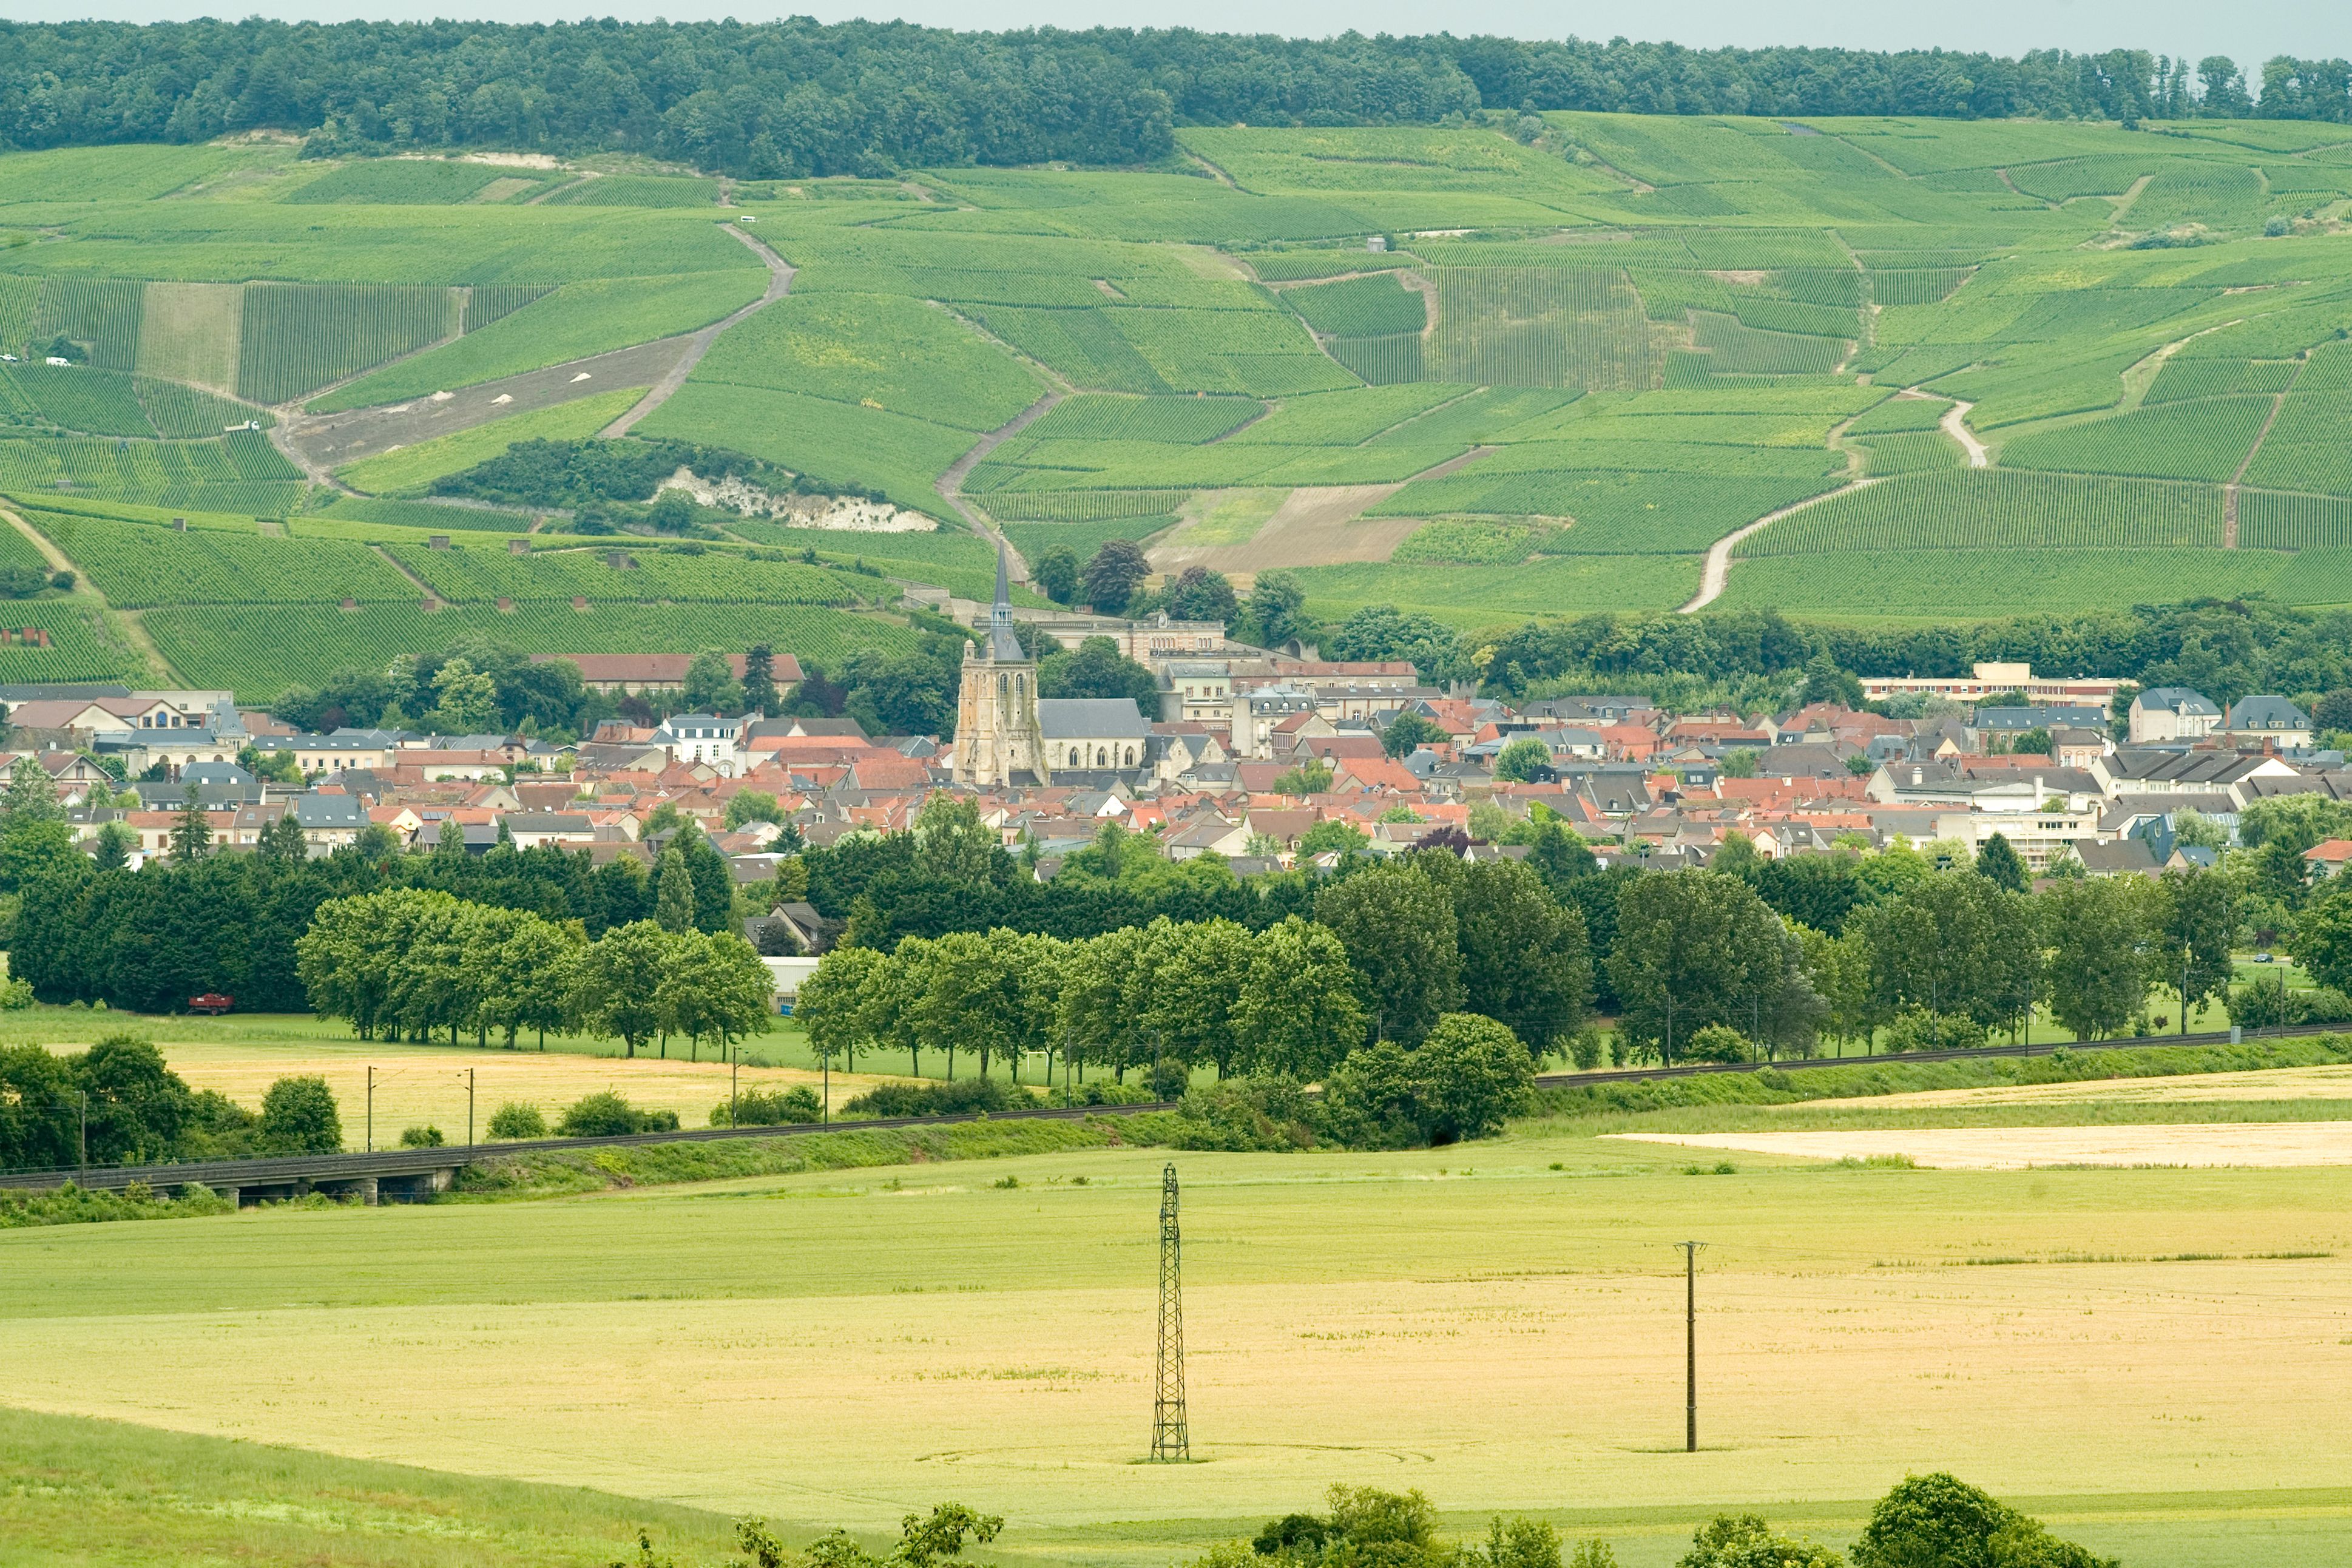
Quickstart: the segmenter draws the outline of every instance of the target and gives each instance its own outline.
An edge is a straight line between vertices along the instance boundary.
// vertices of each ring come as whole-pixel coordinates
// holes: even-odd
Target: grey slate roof
[[[1144,740],[1150,731],[1133,699],[1040,699],[1036,705],[1040,732],[1045,740],[1088,739],[1103,738]]]
[[[2309,730],[2312,720],[2286,699],[2273,695],[2249,695],[2230,707],[2225,722],[2226,728],[2232,731]]]

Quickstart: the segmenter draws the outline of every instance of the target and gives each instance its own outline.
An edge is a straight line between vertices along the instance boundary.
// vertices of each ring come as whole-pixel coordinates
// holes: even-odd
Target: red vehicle
[[[232,1009],[234,1003],[233,997],[216,993],[209,992],[191,998],[187,1005],[190,1012],[215,1016],[224,1014]]]

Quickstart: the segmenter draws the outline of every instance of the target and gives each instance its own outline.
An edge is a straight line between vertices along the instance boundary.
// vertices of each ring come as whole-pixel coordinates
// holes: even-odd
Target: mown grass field
[[[2352,1540],[2352,1503],[2322,1442],[2351,1337],[2347,1169],[1912,1171],[1643,1146],[1594,1134],[1644,1128],[1955,1125],[2096,1115],[2081,1105],[1876,1106],[1852,1104],[1678,1110],[1524,1124],[1499,1142],[1399,1154],[1224,1155],[1110,1149],[652,1188],[551,1202],[307,1211],[0,1234],[0,1336],[13,1406],[702,1508],[873,1530],[945,1495],[1008,1515],[1007,1556],[1155,1566],[1310,1500],[1330,1480],[1422,1488],[1466,1525],[1488,1510],[1536,1510],[1612,1541],[1628,1565],[1664,1568],[1714,1507],[1749,1503],[1843,1543],[1872,1498],[1908,1469],[1946,1468],[2034,1505],[2069,1533],[2143,1568],[2339,1561]],[[1159,1169],[1172,1157],[1183,1179],[1193,1467],[1145,1468]],[[1675,1240],[1702,1238],[1702,1452],[1681,1454],[1682,1282]],[[2126,1107],[2135,1120],[2340,1115],[2343,1102],[2189,1100]],[[122,1436],[135,1475],[203,1458],[219,1487],[253,1456]],[[43,1500],[46,1529],[123,1529],[152,1499],[135,1485],[76,1524]],[[381,1487],[395,1510],[474,1484],[438,1478]],[[118,1440],[107,1428],[17,1426],[68,1449]],[[614,1504],[574,1493],[564,1508],[609,1528]],[[554,1529],[532,1502],[516,1528]]]
[[[1389,528],[1368,551],[1336,525],[1307,543],[1265,531],[1218,546],[1221,568],[1305,567],[1318,613],[1385,601],[1452,619],[1682,605],[1711,542],[1773,511],[1800,509],[1743,546],[1727,601],[1848,617],[1963,617],[2227,594],[2352,604],[2351,379],[2352,253],[2341,243],[2352,178],[2328,146],[2202,121],[2147,128],[1997,122],[1673,118],[1559,113],[1517,142],[1496,127],[1185,131],[1185,144],[1233,183],[1155,172],[956,169],[919,174],[930,201],[853,181],[748,187],[724,210],[709,180],[404,160],[295,165],[280,150],[122,148],[0,156],[0,228],[46,237],[0,254],[0,349],[79,343],[89,363],[0,377],[0,491],[281,519],[303,510],[311,486],[244,419],[392,405],[532,372],[567,387],[574,361],[690,332],[757,299],[769,279],[737,220],[795,269],[790,292],[729,330],[640,432],[735,447],[803,476],[962,524],[937,486],[976,445],[1051,390],[1070,395],[963,477],[964,500],[1031,551],[1149,538],[1171,566],[1190,545],[1163,536],[1218,491],[1352,490]],[[408,490],[530,437],[577,435],[605,405],[587,398],[359,461],[341,479],[377,496]],[[227,672],[260,699],[358,650],[307,642]],[[156,639],[189,679],[221,679],[222,658],[167,619]],[[912,555],[887,569],[967,594],[974,574]],[[0,679],[51,673],[57,658],[0,648]],[[819,658],[856,640],[832,622],[790,651]],[[229,602],[156,586],[159,616]],[[1958,413],[1989,468],[1935,426]],[[539,648],[556,630],[514,623],[509,634]],[[768,604],[750,577],[717,598]]]

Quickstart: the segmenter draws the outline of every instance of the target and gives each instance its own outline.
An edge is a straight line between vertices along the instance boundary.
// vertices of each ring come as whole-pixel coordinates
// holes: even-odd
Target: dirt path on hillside
[[[1776,510],[1719,539],[1708,550],[1703,568],[1702,583],[1698,594],[1679,608],[1678,614],[1694,614],[1721,596],[1726,589],[1732,552],[1745,539],[1784,518],[1832,499],[1857,491],[1882,481],[1865,478]]]
[[[1179,525],[1147,552],[1154,572],[1172,574],[1195,564],[1237,578],[1237,586],[1252,585],[1259,571],[1354,562],[1385,562],[1402,542],[1429,520],[1420,517],[1366,519],[1363,514],[1414,482],[1445,477],[1495,452],[1494,447],[1477,447],[1401,481],[1371,485],[1297,487],[1292,489],[1270,517],[1244,542],[1230,544],[1187,543],[1191,524]]]
[[[1969,467],[1982,468],[1990,466],[1990,449],[1965,426],[1966,416],[1975,407],[1974,404],[1956,400],[1942,417],[1939,426],[1967,450]]]
[[[32,545],[54,572],[73,572],[79,593],[94,602],[102,622],[121,626],[127,641],[163,679],[186,685],[184,679],[159,651],[135,612],[113,609],[89,575],[51,540],[13,510],[0,507],[0,516]]]
[[[2224,488],[2224,549],[2239,549],[2240,533],[2239,514],[2241,488],[2245,475],[2266,441],[2288,397],[2299,382],[2305,362],[2298,364],[2287,388],[2275,395],[2273,405],[2248,452]]]
[[[1021,432],[1060,403],[1066,395],[1060,389],[1050,390],[1008,422],[985,435],[935,481],[934,489],[976,532],[1000,544],[1007,557],[1009,575],[1025,583],[1028,579],[1027,563],[1014,546],[982,511],[967,503],[961,489],[963,479],[994,449]]]
[[[795,269],[762,242],[732,223],[724,230],[756,254],[770,271],[770,282],[761,298],[688,336],[683,355],[630,411],[598,432],[603,438],[615,438],[626,435],[634,426],[660,407],[676,393],[720,334],[772,302],[787,295]]]

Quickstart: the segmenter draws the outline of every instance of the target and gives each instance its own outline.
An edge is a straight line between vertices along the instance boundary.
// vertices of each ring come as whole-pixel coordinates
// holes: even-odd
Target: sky
[[[1128,0],[1114,8],[1085,0],[803,0],[763,6],[745,0],[245,0],[225,5],[194,0],[0,0],[0,18],[34,21],[85,16],[137,21],[251,15],[328,21],[359,18],[418,19],[453,16],[502,21],[546,21],[592,14],[632,20],[736,17],[748,21],[809,13],[829,21],[851,17],[892,18],[967,29],[1044,26],[1187,26],[1219,31],[1268,31],[1311,37],[1344,31],[1496,33],[1532,38],[1632,37],[1702,47],[1801,44],[1879,49],[1942,47],[2012,55],[2040,47],[2093,50],[2131,46],[2178,56],[2231,55],[2256,76],[2260,60],[2280,53],[2330,58],[2352,54],[2352,7],[2331,0],[1971,0],[1938,5],[1879,0],[1654,0],[1637,9],[1594,0],[1467,0],[1433,8],[1423,0]]]

